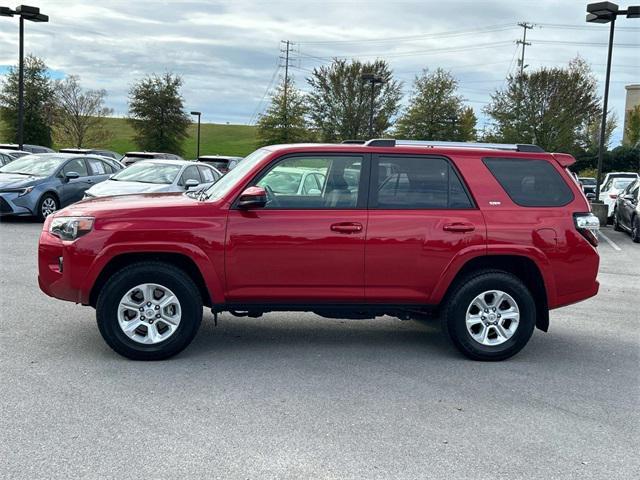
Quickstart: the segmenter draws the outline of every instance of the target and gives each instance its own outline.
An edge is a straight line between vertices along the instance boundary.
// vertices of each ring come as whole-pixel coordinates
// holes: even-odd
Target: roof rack
[[[436,141],[404,140],[386,139],[373,139],[363,143],[367,146],[385,147],[406,146],[444,147],[467,148],[478,148],[523,152],[542,153],[546,151],[539,146],[531,144],[514,144],[492,143],[470,142]],[[348,143],[355,143],[355,141],[348,141]]]
[[[364,144],[368,141],[364,140],[345,140],[340,143],[344,144]]]

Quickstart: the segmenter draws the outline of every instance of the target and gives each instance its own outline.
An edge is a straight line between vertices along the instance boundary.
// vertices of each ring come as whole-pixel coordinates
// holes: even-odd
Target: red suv
[[[98,327],[106,342],[117,352],[132,359],[161,360],[182,351],[193,339],[201,322],[204,305],[217,312],[256,317],[270,311],[309,311],[328,318],[370,318],[389,314],[402,319],[441,318],[444,330],[461,352],[474,360],[503,360],[523,349],[535,327],[547,331],[550,310],[589,298],[598,292],[597,218],[591,214],[587,200],[566,169],[575,161],[570,155],[547,153],[532,145],[447,144],[374,140],[362,145],[286,145],[258,149],[207,190],[177,194],[152,194],[95,199],[77,203],[47,218],[39,243],[39,285],[48,296],[96,307]]]

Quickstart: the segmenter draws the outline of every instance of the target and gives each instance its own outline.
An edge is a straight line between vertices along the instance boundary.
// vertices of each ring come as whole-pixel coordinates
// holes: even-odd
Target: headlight
[[[94,218],[90,217],[55,217],[51,222],[49,229],[49,233],[63,240],[74,240],[90,232],[93,228]]]
[[[30,193],[34,188],[34,186],[30,186],[20,190],[18,194],[19,197]]]

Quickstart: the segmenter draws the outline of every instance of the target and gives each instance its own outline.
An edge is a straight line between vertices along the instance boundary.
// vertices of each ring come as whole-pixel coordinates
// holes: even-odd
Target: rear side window
[[[528,207],[552,207],[565,205],[572,201],[574,197],[572,191],[555,168],[546,160],[530,159],[486,158],[482,160],[509,196],[517,205]]]
[[[446,159],[437,157],[397,157],[385,156],[377,159],[374,164],[373,176],[378,178],[374,182],[375,188],[371,207],[379,209],[463,209],[474,208],[472,203],[456,172]]]

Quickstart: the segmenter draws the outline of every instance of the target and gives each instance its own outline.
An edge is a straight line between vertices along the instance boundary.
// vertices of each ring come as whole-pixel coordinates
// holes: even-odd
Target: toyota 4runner
[[[547,153],[532,145],[465,144],[384,140],[336,145],[281,145],[256,150],[210,188],[183,194],[152,194],[94,199],[72,205],[47,218],[39,242],[39,285],[46,295],[96,308],[98,328],[107,343],[117,352],[132,359],[156,360],[169,357],[183,350],[197,334],[205,305],[213,311],[255,317],[271,311],[309,311],[328,318],[373,318],[387,314],[402,319],[439,318],[447,335],[463,354],[477,360],[503,360],[522,350],[535,329],[548,330],[550,310],[589,298],[598,292],[597,218],[591,214],[587,199],[566,169],[576,161],[568,154]]]

